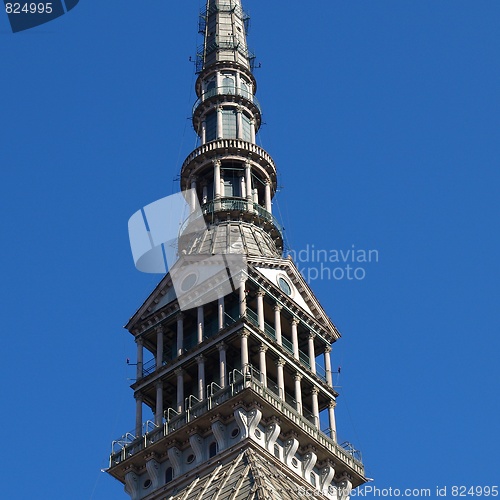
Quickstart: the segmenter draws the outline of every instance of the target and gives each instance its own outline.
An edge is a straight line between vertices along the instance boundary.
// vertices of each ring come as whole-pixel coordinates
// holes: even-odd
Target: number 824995
[[[37,3],[33,2],[26,2],[24,3],[17,2],[13,3],[6,3],[5,6],[7,14],[50,14],[53,13],[52,2],[41,2]]]

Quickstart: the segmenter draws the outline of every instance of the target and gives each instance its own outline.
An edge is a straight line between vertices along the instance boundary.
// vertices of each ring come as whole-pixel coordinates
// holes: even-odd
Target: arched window
[[[235,82],[233,77],[232,76],[224,75],[222,82],[223,93],[226,94],[234,94],[235,92]]]
[[[173,479],[173,469],[172,467],[168,467],[166,470],[165,477],[165,482],[168,483],[172,481]]]
[[[209,458],[210,458],[214,457],[217,453],[217,444],[216,442],[212,442],[209,447]]]
[[[240,82],[241,90],[241,95],[246,98],[251,100],[251,96],[250,93],[249,88],[246,82],[242,79]]]

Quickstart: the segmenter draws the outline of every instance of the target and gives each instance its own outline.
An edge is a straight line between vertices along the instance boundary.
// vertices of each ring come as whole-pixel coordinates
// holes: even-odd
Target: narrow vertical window
[[[165,482],[168,483],[172,481],[173,479],[173,469],[172,467],[168,467],[166,470],[165,477]]]
[[[226,139],[227,138],[236,138],[237,136],[236,131],[237,133],[237,121],[236,110],[232,109],[222,109],[222,119],[223,133],[222,137]]]
[[[216,139],[217,135],[217,111],[213,111],[206,115],[206,142],[212,141]]]
[[[241,88],[241,95],[246,98],[252,100],[251,97],[247,83],[245,81],[241,80],[240,84]]]
[[[248,142],[251,142],[251,133],[250,118],[248,118],[243,112],[242,117],[242,139]]]
[[[215,95],[216,91],[215,90],[216,84],[215,80],[211,80],[206,86],[205,98],[211,97],[211,96]]]
[[[316,475],[312,472],[311,471],[310,477],[310,481],[313,487],[316,487]]]
[[[212,442],[209,447],[209,458],[210,458],[214,457],[217,453],[217,444],[216,442]]]
[[[232,170],[224,170],[223,177],[224,175],[224,197],[241,197],[241,183],[239,175],[238,176],[239,172]]]

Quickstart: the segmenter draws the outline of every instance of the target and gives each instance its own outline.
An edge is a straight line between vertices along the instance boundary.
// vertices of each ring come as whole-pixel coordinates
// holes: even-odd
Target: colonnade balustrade
[[[321,430],[317,388],[312,388],[312,413],[304,414],[304,408],[302,404],[301,383],[302,377],[299,373],[295,375],[296,392],[295,399],[285,392],[283,384],[278,371],[278,384],[266,377],[263,384],[263,373],[249,364],[244,371],[232,370],[227,376],[227,384],[223,387],[213,382],[203,387],[203,391],[197,395],[189,395],[185,397],[183,388],[185,371],[181,369],[176,370],[178,385],[177,407],[163,409],[163,402],[157,402],[157,410],[154,421],[142,422],[142,398],[140,394],[136,394],[137,410],[136,415],[137,419],[135,431],[127,433],[118,440],[114,440],[111,458],[112,465],[117,464],[165,436],[206,413],[246,389],[252,389],[269,403],[290,418],[306,432],[316,438],[325,441],[338,452],[344,454],[344,450],[336,444],[335,417],[334,413],[335,401],[331,401],[328,406],[329,429],[325,432]],[[282,368],[285,364],[283,360],[276,360],[277,366]],[[158,381],[157,386],[158,397],[162,384]],[[202,365],[205,360],[200,357],[197,364]],[[220,352],[226,352],[222,345]],[[120,452],[115,447],[121,447]]]

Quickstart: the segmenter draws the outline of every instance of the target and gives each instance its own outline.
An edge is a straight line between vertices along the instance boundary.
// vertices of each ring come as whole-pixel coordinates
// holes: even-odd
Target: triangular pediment
[[[169,273],[167,273],[136,312],[129,320],[125,326],[129,331],[133,330],[137,324],[141,322],[149,316],[152,316],[170,303],[173,307],[177,308],[175,291]]]
[[[247,259],[249,276],[253,274],[265,283],[268,288],[272,289],[274,294],[279,295],[282,300],[291,304],[298,309],[301,313],[320,325],[322,330],[333,342],[341,336],[291,258],[282,259],[276,258],[260,259]],[[131,332],[140,324],[150,316],[154,324],[154,318],[160,319],[166,315],[180,309],[170,274],[168,272],[130,319],[125,326]]]
[[[249,260],[248,263],[251,268],[262,276],[280,294],[282,298],[287,299],[294,304],[323,327],[335,340],[339,338],[340,334],[337,329],[328,316],[310,287],[301,274],[291,258],[284,259],[275,259]]]

